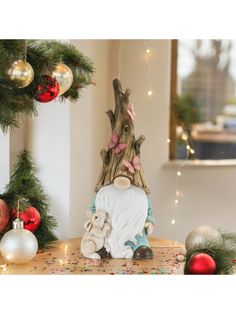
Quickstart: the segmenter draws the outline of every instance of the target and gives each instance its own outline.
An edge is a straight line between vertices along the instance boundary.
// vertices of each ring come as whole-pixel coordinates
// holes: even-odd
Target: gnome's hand
[[[145,227],[147,235],[151,235],[153,232],[153,224],[150,222],[146,222],[145,225]]]

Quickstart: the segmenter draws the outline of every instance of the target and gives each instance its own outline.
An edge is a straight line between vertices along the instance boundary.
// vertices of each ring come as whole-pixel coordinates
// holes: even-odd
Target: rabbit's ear
[[[85,230],[89,232],[92,228],[92,224],[91,220],[87,220],[84,225]]]
[[[87,218],[91,220],[93,215],[93,213],[89,211],[87,211],[86,214]]]

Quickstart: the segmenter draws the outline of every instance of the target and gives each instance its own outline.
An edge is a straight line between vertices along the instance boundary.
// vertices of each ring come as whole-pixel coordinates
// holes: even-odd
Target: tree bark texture
[[[103,149],[101,152],[101,157],[103,161],[103,164],[99,178],[95,188],[96,192],[103,186],[113,183],[114,179],[119,176],[124,176],[129,178],[132,184],[141,188],[147,193],[151,192],[150,191],[146,183],[142,169],[137,170],[133,173],[129,172],[127,168],[123,165],[122,160],[133,161],[133,158],[136,156],[140,157],[140,148],[145,139],[146,138],[142,135],[135,139],[134,130],[134,124],[127,111],[129,107],[129,102],[130,90],[128,89],[123,93],[120,82],[118,78],[113,81],[113,85],[115,100],[115,111],[109,110],[107,114],[109,118],[111,126],[112,134],[117,134],[119,137],[119,143],[124,143],[128,146],[118,154],[115,153],[114,149]]]

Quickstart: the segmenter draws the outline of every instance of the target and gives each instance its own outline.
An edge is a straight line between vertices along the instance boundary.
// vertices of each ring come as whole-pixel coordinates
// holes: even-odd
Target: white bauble
[[[222,243],[223,239],[220,233],[216,230],[209,226],[207,226],[201,225],[191,231],[188,235],[185,242],[185,247],[187,251],[191,250],[198,246],[204,247],[210,240],[211,242],[212,243]]]
[[[25,229],[12,229],[5,234],[2,239],[0,243],[0,251],[5,261],[9,263],[19,264],[23,264],[29,262],[36,255],[38,248],[38,243],[36,238],[33,233]]]

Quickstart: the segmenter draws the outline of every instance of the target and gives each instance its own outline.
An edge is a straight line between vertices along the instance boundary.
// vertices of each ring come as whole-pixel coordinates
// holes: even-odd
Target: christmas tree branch
[[[71,87],[65,93],[60,96],[60,100],[68,99],[72,101],[79,99],[81,90],[92,83],[92,76],[94,72],[94,66],[90,59],[85,56],[72,45],[67,43],[63,43],[55,40],[45,40],[41,41],[33,40],[27,40],[27,50],[26,59],[31,65],[34,71],[34,79],[31,84],[24,88],[19,88],[10,80],[6,78],[6,73],[12,63],[18,60],[23,60],[26,46],[26,40],[0,40],[0,121],[0,126],[5,133],[10,128],[19,127],[19,122],[23,114],[37,114],[34,101],[37,88],[42,82],[42,75],[46,73],[50,75],[58,63],[64,63],[69,66],[73,74],[73,81]]]
[[[45,193],[42,187],[41,182],[37,179],[36,174],[37,170],[33,163],[32,159],[28,151],[25,150],[19,154],[17,163],[13,167],[11,173],[10,181],[1,197],[12,209],[16,208],[18,200],[20,200],[20,208],[24,210],[31,206],[36,208],[40,214],[41,220],[39,227],[36,231],[35,235],[39,243],[39,247],[44,247],[48,245],[51,241],[58,240],[53,231],[53,230],[57,225],[55,218],[49,214],[50,208],[48,198]]]

